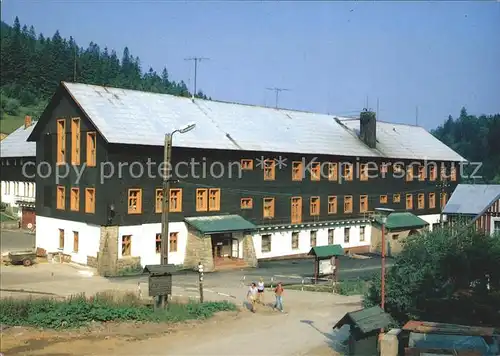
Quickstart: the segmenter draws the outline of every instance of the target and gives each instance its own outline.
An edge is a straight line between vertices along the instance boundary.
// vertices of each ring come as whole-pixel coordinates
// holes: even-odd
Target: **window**
[[[299,161],[295,161],[293,162],[292,163],[292,181],[301,181],[303,177],[303,162]]]
[[[261,235],[261,252],[263,253],[272,251],[271,250],[271,234]]]
[[[73,211],[79,211],[80,202],[79,201],[79,188],[71,188],[70,203],[70,210]]]
[[[437,178],[437,168],[435,164],[431,166],[430,169],[429,177],[431,181],[435,181]]]
[[[344,230],[344,243],[349,243],[350,239],[350,227],[345,227]]]
[[[178,188],[174,188],[176,189],[170,189],[170,193],[169,212],[181,212],[182,210],[182,189]]]
[[[423,193],[419,193],[418,196],[418,209],[424,209],[425,207],[425,195]]]
[[[447,194],[448,193],[445,192],[441,193],[441,208],[442,210],[445,206],[447,202]]]
[[[328,180],[331,181],[337,181],[338,179],[338,164],[336,163],[329,163],[328,166]]]
[[[384,162],[382,162],[380,169],[381,173],[384,174],[388,173],[388,163]]]
[[[440,178],[442,181],[446,180],[447,176],[446,175],[447,172],[446,167],[443,163],[441,166],[440,173]]]
[[[388,202],[388,196],[386,195],[381,195],[380,198],[380,203],[383,204],[387,204]]]
[[[353,168],[352,164],[348,163],[343,163],[342,166],[343,171],[343,175],[342,176],[345,181],[352,181],[353,177]]]
[[[410,165],[407,167],[406,174],[406,181],[413,181],[414,177],[413,172],[414,174],[413,169],[414,169],[412,165]]]
[[[366,164],[361,164],[360,167],[360,180],[363,181],[368,181],[368,165]]]
[[[328,199],[328,214],[336,214],[337,212],[337,197],[335,196],[329,196]]]
[[[393,167],[394,167],[393,171],[394,169],[394,173],[402,173],[403,169],[402,166],[402,164],[398,163],[396,165],[395,163]]]
[[[271,180],[275,180],[275,161],[271,159],[268,159],[264,161],[264,180],[267,181]]]
[[[252,209],[253,207],[253,199],[251,198],[242,198],[241,201],[241,209]]]
[[[452,181],[456,181],[457,179],[457,173],[456,168],[457,167],[453,166],[451,168],[450,176],[450,180]]]
[[[155,242],[155,249],[157,254],[161,254],[161,241],[162,243],[161,233],[157,233],[156,235]]]
[[[431,208],[432,209],[436,207],[435,193],[429,193],[429,208]]]
[[[310,198],[310,215],[312,216],[316,216],[320,215],[320,198],[316,196]]]
[[[87,166],[90,167],[95,167],[96,165],[96,132],[87,132]]]
[[[413,198],[412,194],[407,194],[406,197],[406,209],[410,210],[413,209]]]
[[[123,235],[122,238],[121,246],[122,248],[122,256],[130,256],[131,254],[131,239],[132,235]]]
[[[368,210],[368,196],[366,195],[361,195],[360,198],[360,212],[367,212]]]
[[[264,198],[263,203],[263,217],[266,218],[274,218],[274,198]]]
[[[292,236],[291,245],[292,249],[298,249],[299,247],[299,233],[297,232],[292,232]]]
[[[196,190],[196,211],[207,211],[208,209],[208,189],[203,189],[201,188]]]
[[[64,248],[64,236],[65,234],[63,229],[59,229],[59,249],[63,250]]]
[[[158,213],[162,213],[163,201],[163,189],[161,188],[159,188],[155,190],[155,212]]]
[[[365,226],[361,226],[360,229],[360,242],[364,242],[365,240]]]
[[[334,243],[334,231],[336,230],[332,229],[328,229],[328,245],[333,245]]]
[[[66,136],[65,127],[65,121],[64,119],[61,119],[57,120],[57,164],[65,164],[66,145],[65,134]]]
[[[291,223],[294,224],[298,224],[302,222],[302,198],[300,197],[292,197],[291,200]]]
[[[311,180],[314,181],[318,181],[320,180],[321,172],[321,166],[319,162],[312,162],[311,165]]]
[[[494,221],[494,227],[493,234],[498,235],[500,235],[500,221]]]
[[[353,205],[352,196],[345,196],[344,199],[344,213],[352,213],[353,211]]]
[[[73,231],[73,252],[76,253],[78,252],[79,248],[79,232],[75,231]]]
[[[401,201],[401,195],[398,193],[397,193],[393,195],[393,203],[400,203]]]
[[[56,208],[62,210],[66,209],[65,208],[65,187],[61,186],[57,186],[57,199]]]
[[[253,160],[251,159],[242,159],[241,162],[241,169],[244,170],[253,170]]]
[[[129,189],[128,192],[128,214],[140,214],[142,211],[142,190],[140,189]]]
[[[72,139],[71,146],[72,150],[71,151],[71,163],[74,165],[79,165],[80,163],[80,144],[81,146],[80,139],[80,119],[78,118],[74,118],[71,122],[72,125],[71,130],[71,135]]]
[[[424,181],[426,178],[426,167],[421,165],[420,167],[419,165],[419,181]]]
[[[315,247],[316,246],[317,238],[317,231],[313,230],[314,231],[310,231],[310,245],[311,247]]]
[[[220,211],[220,197],[221,193],[219,188],[210,188],[209,191],[209,211]]]
[[[94,213],[95,211],[95,189],[93,188],[86,188],[85,191],[85,212],[88,213]]]
[[[178,232],[173,232],[169,234],[169,252],[177,252],[178,246]]]

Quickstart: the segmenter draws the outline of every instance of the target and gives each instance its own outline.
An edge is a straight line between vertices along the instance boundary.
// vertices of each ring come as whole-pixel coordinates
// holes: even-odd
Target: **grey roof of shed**
[[[310,154],[320,154],[363,157],[380,157],[456,161],[464,159],[421,127],[379,123],[377,133],[381,133],[379,139],[380,144],[378,149],[371,149],[361,141],[351,127],[355,122],[329,115],[247,105],[178,97],[172,95],[143,92],[139,91],[63,82],[70,94],[108,142],[114,143],[164,146],[164,134],[192,122],[196,123],[196,129],[175,137],[174,146],[211,149],[261,151]],[[398,132],[391,131],[394,126],[398,127]],[[403,134],[408,139],[405,143],[402,138]]]
[[[24,124],[20,127],[10,134],[0,142],[0,157],[4,158],[15,157],[36,157],[36,142],[28,142],[27,139],[33,130],[35,126],[36,122],[33,122],[29,127],[25,129]]]
[[[459,184],[454,191],[443,210],[443,213],[448,214],[457,214],[472,215],[476,216],[482,213],[489,208],[489,206],[500,198],[500,185],[475,184]]]

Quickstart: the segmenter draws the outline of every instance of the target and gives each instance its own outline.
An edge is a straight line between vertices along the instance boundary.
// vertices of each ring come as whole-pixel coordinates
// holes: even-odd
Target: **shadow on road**
[[[302,320],[299,322],[306,324],[310,326],[325,337],[330,348],[339,353],[343,354],[346,353],[349,334],[349,328],[342,328],[331,333],[326,333],[317,328],[314,324],[314,321],[308,320]]]

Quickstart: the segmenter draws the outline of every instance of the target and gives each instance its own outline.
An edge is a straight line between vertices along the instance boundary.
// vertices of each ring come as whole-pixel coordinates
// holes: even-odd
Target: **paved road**
[[[0,245],[1,255],[9,251],[19,250],[23,250],[32,249],[35,244],[35,235],[17,231],[13,231],[1,229],[0,234]]]

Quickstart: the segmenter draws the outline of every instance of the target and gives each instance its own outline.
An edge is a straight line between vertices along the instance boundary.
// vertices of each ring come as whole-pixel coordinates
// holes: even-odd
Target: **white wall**
[[[429,223],[429,230],[432,231],[432,225],[438,223],[440,223],[440,214],[432,214],[428,215],[418,215],[418,217],[424,220],[428,223]]]
[[[36,186],[34,182],[7,181],[1,181],[1,201],[13,207],[19,208],[16,201],[24,198],[28,201],[35,201],[35,190]],[[18,211],[18,216],[21,217],[21,210]]]
[[[161,255],[156,252],[156,234],[161,233],[161,223],[148,224],[129,226],[119,226],[118,244],[119,258],[127,258],[127,256],[122,256],[122,247],[121,243],[123,235],[132,235],[131,240],[131,257],[140,257],[142,266],[161,263]],[[184,261],[187,241],[187,225],[183,222],[169,223],[169,233],[178,232],[177,252],[169,252],[168,257],[169,264],[182,265]]]
[[[99,247],[100,235],[100,227],[98,226],[85,223],[39,216],[36,216],[36,246],[45,249],[48,253],[59,252],[59,229],[64,229],[64,248],[61,252],[72,256],[72,261],[83,264],[87,264],[87,256],[92,256],[96,258]],[[73,252],[74,244],[74,231],[79,232],[78,252]]]
[[[350,248],[364,246],[369,246],[371,241],[371,226],[368,224],[350,226],[350,236],[348,244],[344,242],[344,227],[330,227],[318,226],[318,228],[313,228],[290,230],[283,231],[277,230],[261,231],[253,235],[254,246],[257,259],[268,258],[308,253],[311,249],[310,238],[310,231],[316,230],[316,246],[328,245],[328,229],[334,229],[334,244],[338,244],[345,248]],[[262,252],[262,235],[271,234],[271,252]],[[292,232],[299,232],[299,245],[297,249],[292,249]],[[365,240],[360,242],[360,227],[365,226]]]

